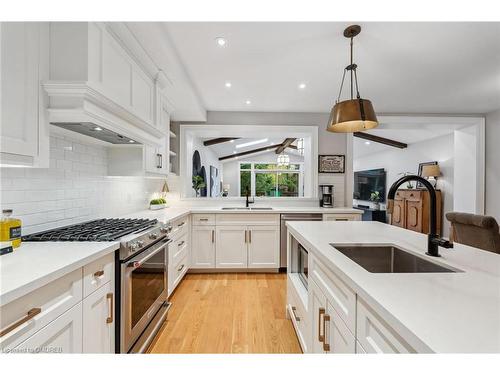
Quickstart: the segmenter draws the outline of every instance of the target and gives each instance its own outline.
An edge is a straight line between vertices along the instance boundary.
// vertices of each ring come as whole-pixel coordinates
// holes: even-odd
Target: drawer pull
[[[324,342],[324,333],[322,336],[321,332],[322,320],[321,318],[325,313],[326,312],[324,308],[319,308],[318,311],[318,339],[320,342]]]
[[[293,316],[296,321],[300,321],[301,320],[300,317],[299,318],[296,314],[296,307],[294,306],[291,307],[293,314]]]
[[[178,227],[181,227],[185,225],[185,222],[181,222],[183,223],[178,224]]]
[[[183,242],[182,240],[179,244],[178,242],[178,247],[180,247],[184,245],[185,243],[184,239]]]
[[[249,235],[249,243],[253,242],[252,241],[252,231],[250,230],[248,231]]]
[[[98,271],[93,274],[95,278],[102,277],[104,274],[104,270],[100,270]]]
[[[113,311],[114,307],[113,298],[113,293],[109,292],[111,293],[107,293],[106,297],[110,302],[110,306],[109,315],[106,320],[107,325],[108,324],[113,322]]]
[[[212,237],[211,235],[212,243],[216,242],[215,241],[215,232],[216,231],[212,230]]]
[[[199,218],[199,221],[208,221],[208,218]]]
[[[181,272],[185,266],[183,263],[177,270],[179,272]]]
[[[345,218],[339,218],[335,219],[335,221],[349,221],[349,219]]]
[[[41,308],[32,308],[27,312],[26,316],[13,323],[13,324],[5,328],[4,330],[0,331],[0,337],[2,337],[12,331],[26,322],[32,319],[37,315],[41,313]]]
[[[323,323],[323,332],[324,334],[323,339],[324,337],[323,344],[323,349],[325,352],[329,352],[330,350],[329,338],[327,338],[327,333],[326,335],[327,329],[327,322],[330,322],[330,316],[329,314],[325,314],[324,316]]]

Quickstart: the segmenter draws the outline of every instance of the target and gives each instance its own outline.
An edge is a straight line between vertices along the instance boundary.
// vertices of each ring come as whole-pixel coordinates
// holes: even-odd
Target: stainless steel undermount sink
[[[273,210],[273,208],[271,207],[223,207],[220,209],[225,210]]]
[[[440,265],[425,259],[422,257],[414,255],[409,252],[397,247],[393,245],[358,245],[332,244],[330,245],[369,272],[374,273],[454,273],[463,271],[446,266]]]

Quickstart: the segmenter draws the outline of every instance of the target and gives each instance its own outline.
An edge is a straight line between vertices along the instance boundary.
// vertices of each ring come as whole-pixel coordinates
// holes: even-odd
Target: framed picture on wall
[[[422,176],[423,167],[427,165],[436,165],[439,163],[436,161],[430,161],[432,162],[427,162],[419,163],[418,170],[418,176]],[[423,184],[417,181],[416,188],[419,189],[424,189],[424,188]]]
[[[318,173],[345,173],[345,155],[319,155],[318,166]]]

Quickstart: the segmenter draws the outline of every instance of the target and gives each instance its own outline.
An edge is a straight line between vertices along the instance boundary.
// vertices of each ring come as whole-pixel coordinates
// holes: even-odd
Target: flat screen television
[[[371,169],[373,170],[358,171],[354,173],[354,187],[353,198],[360,200],[369,201],[372,192],[378,191],[381,198],[380,202],[385,202],[386,198],[386,173],[384,169]]]

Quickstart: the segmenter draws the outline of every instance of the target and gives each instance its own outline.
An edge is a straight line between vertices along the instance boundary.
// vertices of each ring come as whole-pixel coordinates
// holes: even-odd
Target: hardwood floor
[[[150,348],[150,353],[302,353],[290,320],[286,319],[285,305],[286,301],[286,274],[257,274],[230,273],[226,274],[187,274],[171,298],[172,305],[167,320]]]

